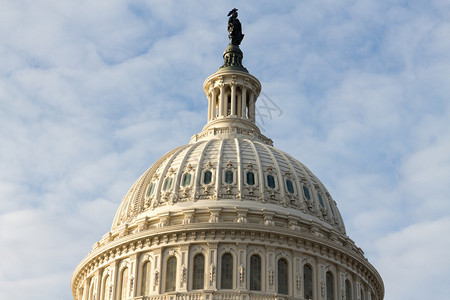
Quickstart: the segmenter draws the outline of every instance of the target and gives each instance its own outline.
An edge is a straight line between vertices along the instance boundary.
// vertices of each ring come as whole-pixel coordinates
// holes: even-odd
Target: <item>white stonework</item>
[[[363,252],[345,233],[344,223],[335,202],[319,179],[304,165],[286,153],[274,148],[271,140],[263,135],[255,124],[255,104],[262,86],[255,77],[244,71],[221,69],[206,80],[203,87],[208,99],[208,121],[202,132],[192,137],[190,144],[174,149],[163,156],[136,181],[124,198],[115,216],[111,230],[94,246],[92,251],[77,267],[72,278],[72,293],[76,300],[162,299],[167,300],[227,299],[232,300],[309,299],[322,300],[383,300],[384,288],[380,275],[364,256]]]

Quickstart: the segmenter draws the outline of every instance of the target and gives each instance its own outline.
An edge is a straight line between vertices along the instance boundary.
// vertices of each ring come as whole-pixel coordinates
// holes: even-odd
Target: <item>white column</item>
[[[216,114],[216,107],[217,97],[215,88],[213,88],[211,94],[212,107],[211,110],[211,118],[210,120],[214,119],[217,115]]]
[[[231,86],[231,115],[236,115],[236,86],[237,85],[233,84]]]
[[[224,109],[225,105],[224,104],[225,100],[224,93],[224,85],[220,85],[220,91],[219,108],[219,117],[223,117],[224,115]]]
[[[249,108],[249,116],[252,121],[255,121],[255,99],[253,91],[250,95]]]
[[[212,99],[211,94],[209,94],[207,95],[208,103],[208,115],[207,122],[209,122],[211,120],[212,116]]]
[[[247,96],[247,89],[246,87],[242,87],[241,105],[241,116],[245,118],[247,117],[246,114]]]

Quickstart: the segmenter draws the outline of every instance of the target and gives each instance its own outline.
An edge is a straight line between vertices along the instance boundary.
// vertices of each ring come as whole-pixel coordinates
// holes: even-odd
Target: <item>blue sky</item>
[[[70,282],[72,271],[91,248],[110,228],[116,209],[133,182],[158,158],[173,148],[187,143],[193,134],[200,132],[206,120],[206,98],[202,90],[202,82],[222,64],[222,53],[227,45],[226,15],[231,8],[237,7],[245,36],[241,46],[244,53],[244,65],[262,82],[264,96],[279,107],[277,113],[263,119],[264,134],[273,139],[276,147],[289,153],[305,164],[321,179],[337,202],[345,221],[347,232],[381,273],[386,287],[386,300],[449,299],[450,245],[450,1],[346,1],[189,1],[100,0],[55,1],[0,0],[0,255],[0,299],[71,299]]]

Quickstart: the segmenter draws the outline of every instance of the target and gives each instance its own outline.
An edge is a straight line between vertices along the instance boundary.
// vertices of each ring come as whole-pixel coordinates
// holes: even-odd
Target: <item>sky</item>
[[[70,282],[73,270],[103,235],[109,231],[117,208],[134,181],[163,154],[188,142],[206,123],[207,101],[202,89],[203,81],[223,64],[222,54],[227,45],[227,12],[237,6],[245,37],[241,44],[245,67],[262,82],[263,92],[257,103],[257,121],[264,135],[273,139],[275,147],[287,152],[309,167],[324,184],[337,202],[349,235],[381,274],[385,285],[385,300],[450,299],[450,198],[450,2],[446,0],[379,1],[371,0],[233,1],[58,0],[0,0],[0,299],[71,299]]]

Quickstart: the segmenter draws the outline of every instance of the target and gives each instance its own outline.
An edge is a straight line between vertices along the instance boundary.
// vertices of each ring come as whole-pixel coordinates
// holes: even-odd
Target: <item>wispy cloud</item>
[[[164,153],[188,141],[205,123],[206,101],[201,83],[221,65],[221,55],[227,43],[226,14],[230,8],[238,6],[244,31],[244,65],[261,80],[265,94],[279,106],[284,115],[266,120],[264,134],[272,138],[276,146],[304,162],[327,186],[344,216],[348,233],[366,252],[386,281],[386,300],[423,299],[426,295],[411,287],[426,283],[427,289],[444,299],[446,284],[440,279],[448,277],[450,264],[443,251],[448,245],[449,192],[450,164],[450,106],[447,98],[450,93],[450,26],[447,20],[450,8],[445,1],[280,1],[253,1],[231,4],[227,1],[210,2],[140,1],[3,1],[0,22],[0,173],[0,256],[8,258],[0,265],[0,299],[71,299],[69,283],[72,270],[109,228],[119,203],[135,179]],[[426,264],[424,252],[431,261],[441,261],[438,267]]]

